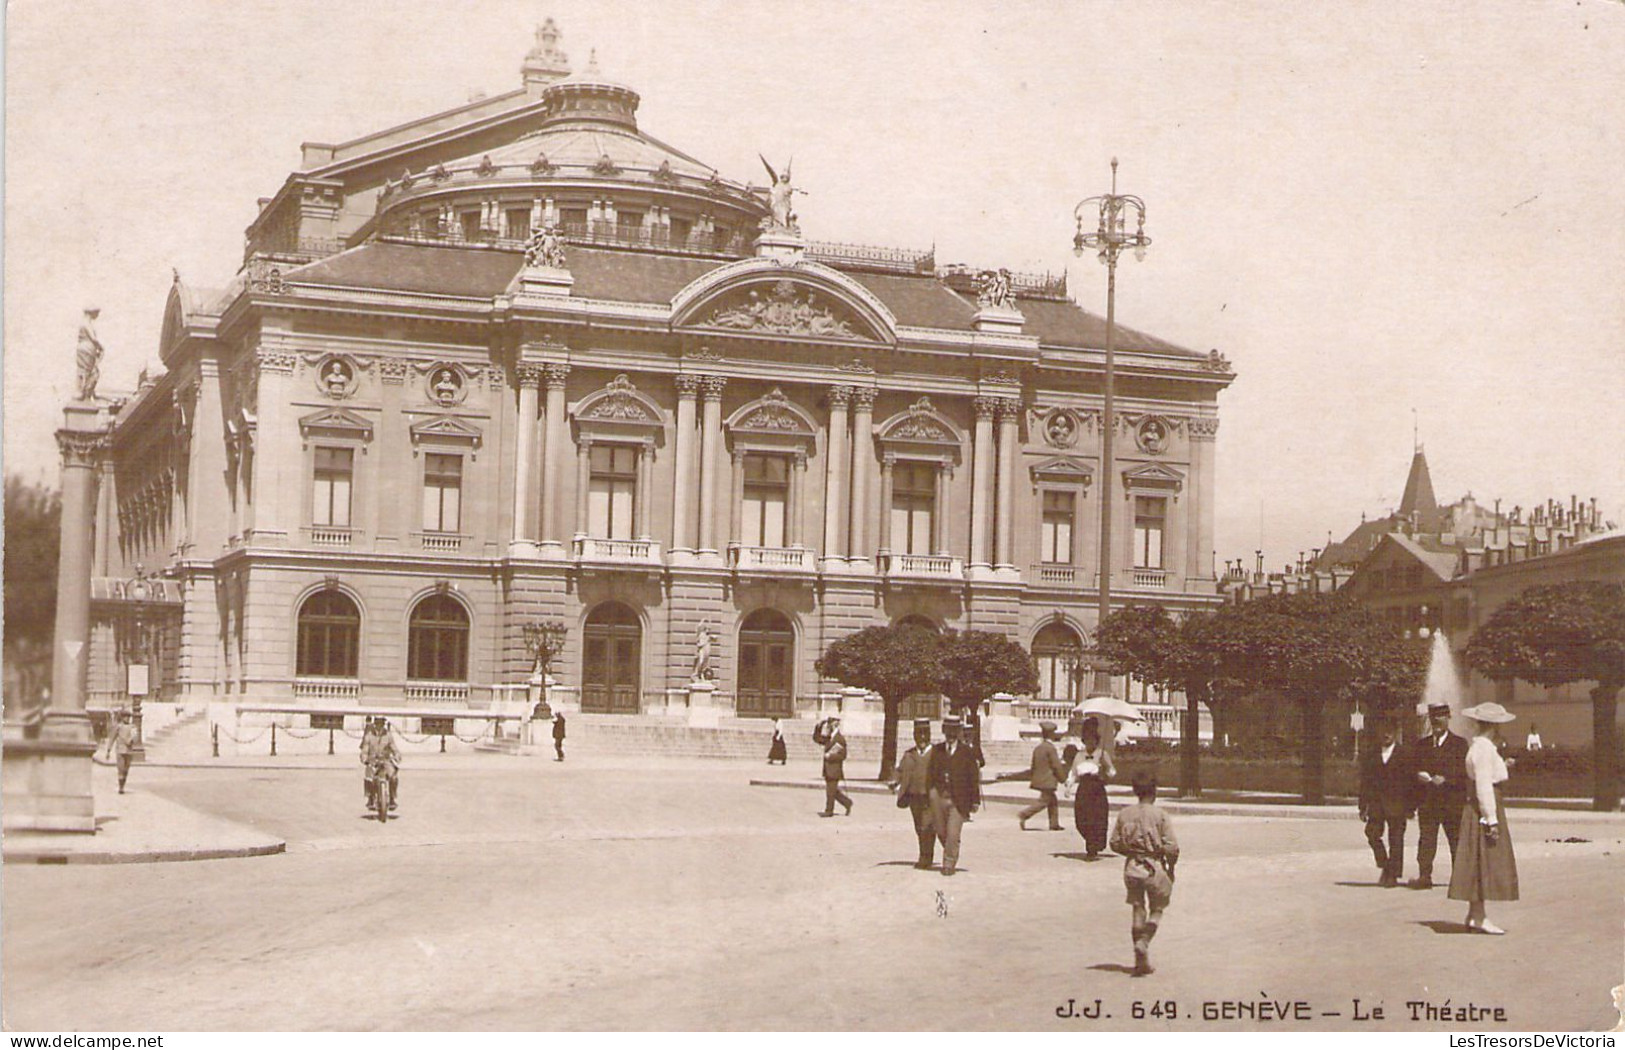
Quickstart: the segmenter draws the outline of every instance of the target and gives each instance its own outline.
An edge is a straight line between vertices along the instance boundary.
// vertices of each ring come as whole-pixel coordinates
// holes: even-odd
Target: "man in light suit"
[[[960,738],[962,725],[958,716],[950,716],[942,721],[946,742],[932,748],[928,768],[931,803],[936,831],[943,844],[943,875],[952,876],[957,869],[962,824],[981,803],[980,770],[974,749]]]
[[[933,867],[937,834],[930,798],[929,763],[932,750],[930,719],[917,719],[914,724],[914,747],[904,753],[898,765],[893,786],[898,793],[899,807],[906,805],[911,812],[919,846],[919,858],[914,867],[926,871]]]
[[[1058,818],[1057,788],[1059,784],[1066,776],[1066,771],[1056,751],[1053,741],[1056,734],[1056,727],[1054,723],[1046,721],[1040,724],[1042,739],[1033,752],[1030,776],[1030,786],[1041,795],[1039,801],[1021,811],[1018,816],[1020,826],[1024,831],[1026,820],[1043,810],[1047,810],[1050,831],[1063,830]]]

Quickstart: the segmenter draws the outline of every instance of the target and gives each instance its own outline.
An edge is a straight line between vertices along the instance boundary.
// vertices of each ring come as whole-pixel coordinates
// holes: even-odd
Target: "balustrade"
[[[883,572],[889,576],[897,576],[944,579],[957,579],[963,576],[962,559],[946,555],[908,554],[891,553],[882,556]]]
[[[353,545],[354,530],[348,527],[330,526],[311,526],[306,531],[311,544],[315,546],[342,547],[349,547]]]
[[[811,571],[813,567],[812,553],[804,548],[790,548],[735,546],[730,551],[732,567],[742,570],[774,570]]]
[[[360,699],[360,683],[358,679],[327,678],[313,678],[296,678],[294,682],[294,695],[297,699],[309,701],[325,701],[338,700],[354,702]]]
[[[404,688],[404,696],[407,701],[419,702],[467,704],[470,694],[470,686],[466,683],[434,681],[407,681]]]
[[[596,561],[642,563],[658,563],[660,559],[659,544],[650,540],[630,540],[587,537],[574,540],[575,558],[586,561]]]

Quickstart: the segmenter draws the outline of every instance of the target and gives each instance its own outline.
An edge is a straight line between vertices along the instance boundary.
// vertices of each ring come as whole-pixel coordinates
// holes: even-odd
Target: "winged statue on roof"
[[[805,194],[806,191],[794,188],[791,181],[791,163],[787,163],[782,171],[776,171],[771,163],[759,153],[760,158],[770,177],[771,183],[769,198],[772,225],[776,228],[797,229],[796,216],[793,209],[793,195],[797,193]]]

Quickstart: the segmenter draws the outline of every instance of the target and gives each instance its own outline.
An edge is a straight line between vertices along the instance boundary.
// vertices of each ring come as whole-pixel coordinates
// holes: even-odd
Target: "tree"
[[[907,624],[900,626],[872,626],[840,639],[830,645],[814,664],[820,676],[880,694],[884,708],[883,742],[879,776],[881,780],[889,779],[895,766],[899,715],[903,701],[917,693],[938,691],[943,679],[941,656],[942,640],[934,631],[920,626]]]
[[[1368,610],[1341,594],[1278,594],[1221,608],[1201,631],[1200,647],[1214,656],[1219,675],[1251,689],[1276,691],[1287,697],[1300,712],[1302,732],[1303,797],[1316,806],[1324,801],[1324,708],[1328,699],[1360,697],[1375,709],[1414,703],[1420,694],[1426,668],[1425,647],[1402,637],[1396,629],[1375,619]]]
[[[54,489],[13,475],[6,477],[4,492],[4,609],[6,681],[5,696],[8,708],[15,704],[27,706],[39,704],[50,674],[50,657],[55,615],[60,524],[60,494]],[[25,717],[19,709],[15,717]]]
[[[1496,681],[1518,679],[1543,688],[1585,681],[1592,681],[1594,810],[1617,810],[1620,794],[1616,709],[1618,696],[1625,683],[1625,584],[1589,581],[1531,587],[1500,607],[1472,634],[1464,654],[1467,665]]]
[[[1214,708],[1215,684],[1222,670],[1216,648],[1206,635],[1212,628],[1213,614],[1192,613],[1176,621],[1161,605],[1137,605],[1110,613],[1097,632],[1097,648],[1118,674],[1126,674],[1167,690],[1184,692],[1186,703],[1181,732],[1180,795],[1197,796],[1201,794],[1200,771],[1199,708],[1203,702]]]
[[[1033,695],[1038,689],[1037,671],[1032,657],[1023,647],[1002,635],[977,631],[950,631],[942,636],[940,660],[942,667],[941,691],[955,708],[970,708],[996,693]]]

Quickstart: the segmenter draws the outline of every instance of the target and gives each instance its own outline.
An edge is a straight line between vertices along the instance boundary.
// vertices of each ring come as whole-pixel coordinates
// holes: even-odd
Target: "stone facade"
[[[160,348],[167,370],[116,408],[98,506],[97,573],[108,580],[162,574],[175,596],[150,612],[176,640],[159,651],[154,693],[178,700],[481,706],[522,694],[533,665],[525,628],[551,619],[566,629],[552,668],[567,707],[651,713],[684,703],[700,662],[722,709],[763,716],[810,711],[840,690],[812,668],[828,642],[868,625],[917,615],[939,626],[1004,632],[1029,647],[1047,624],[1083,639],[1093,623],[1100,500],[1117,500],[1113,579],[1123,600],[1156,600],[1184,610],[1216,603],[1212,539],[1218,394],[1234,377],[1227,361],[1119,327],[1116,477],[1100,477],[1104,322],[1067,299],[1063,282],[1011,274],[1012,298],[995,309],[979,303],[971,273],[937,269],[928,254],[813,243],[774,221],[766,191],[729,181],[637,130],[637,93],[595,73],[561,77],[556,49],[547,63],[527,62],[524,89],[339,146],[315,146],[250,228],[244,269],[224,291],[173,287]],[[116,693],[118,645],[92,646],[106,688]],[[124,607],[110,597],[97,614],[111,624]]]

